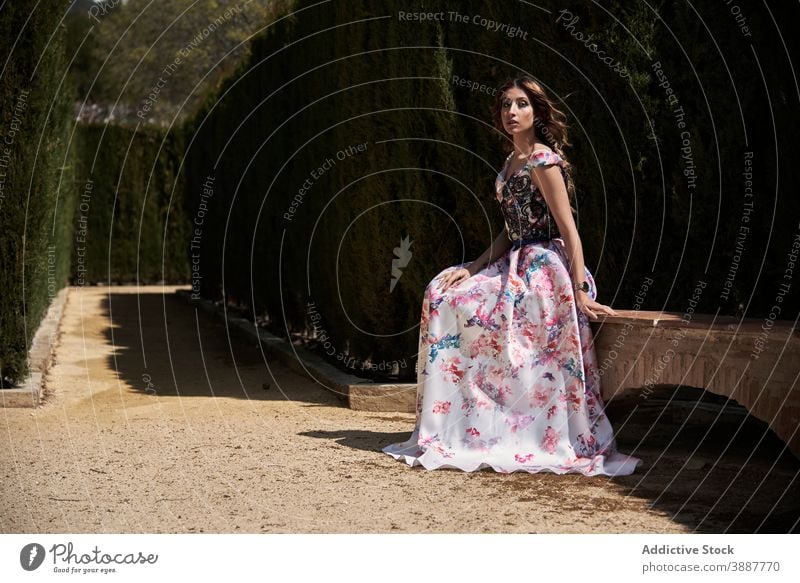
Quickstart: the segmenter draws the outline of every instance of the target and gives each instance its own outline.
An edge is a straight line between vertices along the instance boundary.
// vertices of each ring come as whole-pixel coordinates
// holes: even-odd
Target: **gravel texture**
[[[800,508],[799,464],[770,433],[766,437],[749,425],[732,438],[742,419],[715,425],[707,437],[708,423],[684,423],[673,413],[660,416],[644,408],[630,415],[630,405],[610,403],[608,411],[622,450],[645,460],[635,475],[612,479],[571,475],[477,472],[410,468],[380,451],[388,443],[404,440],[413,427],[413,414],[358,412],[343,407],[334,394],[278,363],[265,360],[257,343],[176,297],[173,287],[74,287],[67,300],[55,360],[46,377],[46,402],[37,409],[1,409],[5,429],[0,447],[0,531],[7,533],[174,533],[199,532],[352,533],[421,532],[451,533],[778,532],[796,531]]]

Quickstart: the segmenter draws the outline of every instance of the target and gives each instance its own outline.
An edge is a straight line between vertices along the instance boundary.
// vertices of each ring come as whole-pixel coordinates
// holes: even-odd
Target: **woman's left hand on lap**
[[[439,278],[439,286],[442,292],[444,291],[453,285],[456,285],[470,278],[473,274],[465,267],[461,267],[449,271]]]

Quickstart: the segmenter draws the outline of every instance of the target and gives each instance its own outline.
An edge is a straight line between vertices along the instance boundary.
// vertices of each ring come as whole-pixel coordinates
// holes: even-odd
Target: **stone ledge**
[[[218,317],[224,318],[233,326],[251,336],[259,339],[267,355],[278,360],[296,372],[311,379],[327,390],[336,394],[339,399],[351,409],[378,412],[414,412],[416,400],[416,384],[392,383],[378,383],[344,372],[332,365],[316,354],[302,347],[295,346],[288,341],[256,327],[252,321],[236,316],[226,315],[223,308],[206,299],[192,299],[190,290],[177,290],[176,294],[190,304]]]
[[[0,407],[37,407],[40,403],[44,387],[45,374],[52,363],[55,346],[57,342],[63,310],[70,290],[70,286],[65,286],[58,293],[52,301],[33,338],[28,356],[30,373],[22,387],[0,389]]]
[[[694,313],[688,321],[682,320],[683,314],[675,312],[649,311],[643,310],[623,310],[615,309],[618,315],[614,316],[602,314],[598,316],[598,320],[592,322],[593,326],[600,326],[604,324],[622,324],[631,323],[639,327],[678,328],[700,329],[739,334],[758,334],[762,332],[765,319],[745,318],[738,318],[730,316],[719,316],[715,318],[713,314]],[[792,321],[782,320],[773,320],[769,330],[775,333],[800,337],[800,329],[795,328]]]
[[[685,386],[698,388],[734,400],[763,422],[783,440],[794,455],[800,458],[800,383],[800,335],[793,321],[718,317],[706,314],[695,314],[688,323],[681,320],[682,314],[617,310],[620,316],[604,316],[592,324],[603,400],[608,403],[612,398],[635,395],[644,400],[659,386]]]

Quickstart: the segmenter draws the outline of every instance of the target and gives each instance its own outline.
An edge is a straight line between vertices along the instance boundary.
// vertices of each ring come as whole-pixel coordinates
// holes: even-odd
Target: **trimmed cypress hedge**
[[[444,267],[476,258],[503,225],[493,195],[493,181],[504,157],[489,115],[491,96],[479,86],[495,87],[518,69],[535,75],[568,113],[573,146],[566,153],[575,167],[579,224],[587,263],[599,281],[601,301],[617,306],[769,317],[797,234],[798,200],[787,195],[797,184],[796,165],[778,165],[779,146],[797,124],[797,109],[785,65],[786,52],[771,22],[793,22],[799,10],[795,5],[767,8],[740,1],[748,29],[726,4],[700,7],[609,2],[603,9],[583,3],[411,2],[340,2],[321,5],[299,0],[292,13],[254,40],[251,60],[221,86],[187,128],[187,212],[192,218],[202,200],[203,225],[196,232],[194,283],[199,294],[244,305],[279,333],[315,333],[331,359],[385,365],[412,379],[421,299],[426,283]],[[744,152],[754,152],[755,210],[746,210]],[[393,252],[407,236],[410,258],[391,288]],[[440,12],[442,17],[422,22],[400,18],[400,12]],[[782,297],[783,315],[798,313],[798,296]],[[363,151],[347,152],[354,144],[363,144]]]
[[[303,11],[301,2],[294,16],[278,22],[254,42],[251,61],[212,98],[189,130],[186,177],[191,210],[203,199],[209,209],[198,235],[199,292],[205,297],[225,299],[252,307],[254,316],[269,318],[278,334],[302,331],[315,324],[319,336],[331,338],[326,349],[333,360],[391,353],[394,367],[408,369],[416,349],[420,289],[441,267],[451,261],[457,230],[455,194],[472,196],[453,155],[465,146],[451,117],[444,51],[436,49],[437,30],[395,27],[387,29],[362,19],[371,17],[360,3],[326,5]],[[406,236],[412,243],[413,260],[390,292],[393,251]],[[213,196],[201,196],[209,176],[213,177]],[[427,137],[443,143],[410,141]],[[338,24],[343,25],[328,32],[313,33]],[[435,48],[405,48],[417,44]],[[475,248],[475,235],[468,242]]]
[[[184,247],[189,235],[189,224],[183,212],[183,181],[176,174],[184,151],[183,132],[115,126],[74,125],[72,113],[72,87],[65,73],[67,66],[64,33],[59,24],[62,16],[58,5],[40,4],[32,14],[17,2],[4,7],[0,21],[0,43],[9,59],[0,81],[0,217],[3,227],[0,251],[0,371],[4,383],[22,382],[29,373],[27,355],[33,337],[50,302],[71,277],[72,284],[83,285],[99,282],[182,283],[189,281],[189,260]]]
[[[183,181],[177,173],[184,148],[180,131],[168,133],[160,129],[80,124],[77,129],[74,145],[76,152],[77,166],[75,186],[78,196],[74,220],[76,227],[73,253],[72,284],[79,285],[98,283],[186,283],[189,279],[189,259],[185,251],[185,242],[189,235],[189,225],[183,212]]]
[[[22,382],[29,373],[27,355],[34,334],[51,301],[66,282],[69,270],[72,224],[75,193],[72,187],[72,159],[67,146],[72,127],[70,83],[62,77],[67,64],[60,21],[63,8],[59,3],[40,3],[33,7],[29,3],[7,2],[0,13],[0,52],[3,56],[4,68],[0,74],[0,223],[2,230],[0,246],[0,378],[5,382]]]
[[[476,258],[503,225],[493,194],[493,181],[504,157],[489,115],[491,89],[519,69],[535,75],[568,114],[573,145],[566,152],[575,169],[579,223],[587,264],[598,279],[601,301],[615,306],[789,318],[800,308],[793,280],[800,201],[787,195],[797,186],[797,165],[777,164],[791,128],[798,126],[795,88],[784,65],[797,40],[774,29],[797,19],[797,5],[768,8],[748,1],[691,8],[667,2],[633,5],[614,0],[601,8],[580,3],[410,2],[333,2],[319,5],[303,0],[253,41],[251,58],[213,94],[187,126],[171,133],[114,126],[78,126],[70,153],[65,145],[72,128],[65,85],[56,93],[64,66],[61,31],[46,45],[60,14],[53,7],[36,10],[1,79],[0,130],[20,127],[6,158],[0,214],[4,227],[1,267],[2,376],[23,378],[28,344],[49,300],[66,280],[71,245],[73,282],[191,282],[199,295],[240,304],[278,333],[315,335],[330,358],[358,369],[361,362],[413,379],[421,298],[425,286],[443,267]],[[9,51],[29,14],[19,6],[3,9],[1,44]],[[441,13],[426,22],[402,17],[401,13]]]

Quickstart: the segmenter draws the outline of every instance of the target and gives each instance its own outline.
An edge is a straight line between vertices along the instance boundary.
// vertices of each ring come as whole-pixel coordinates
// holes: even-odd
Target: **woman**
[[[387,446],[382,451],[408,463],[430,469],[455,468],[470,472],[489,466],[502,474],[516,471],[620,475],[632,474],[641,460],[618,452],[610,423],[604,414],[589,318],[596,319],[598,314],[616,314],[610,307],[596,302],[596,285],[585,263],[569,200],[574,191],[568,165],[560,148],[568,145],[564,117],[530,76],[521,76],[500,86],[493,107],[493,121],[512,150],[496,180],[496,196],[505,220],[505,229],[475,262],[445,268],[426,288],[421,317],[415,428],[408,441]]]

